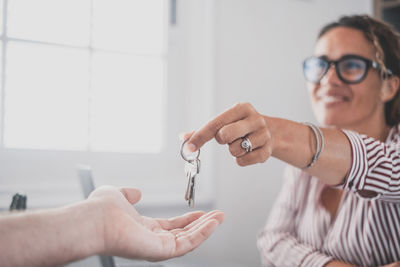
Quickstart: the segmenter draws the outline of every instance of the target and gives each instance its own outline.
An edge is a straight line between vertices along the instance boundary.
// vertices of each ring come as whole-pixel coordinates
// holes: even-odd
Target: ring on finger
[[[250,141],[248,137],[242,137],[241,147],[247,152],[247,153],[252,151],[253,150],[251,141]]]

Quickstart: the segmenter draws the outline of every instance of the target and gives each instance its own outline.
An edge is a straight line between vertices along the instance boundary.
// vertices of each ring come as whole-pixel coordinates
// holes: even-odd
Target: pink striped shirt
[[[350,131],[343,131],[347,136],[351,144],[352,154],[352,162],[350,171],[341,188],[345,189],[341,199],[335,218],[331,218],[330,213],[320,204],[320,195],[325,186],[321,181],[294,167],[289,167],[285,170],[283,187],[273,208],[265,227],[259,235],[257,244],[261,255],[263,266],[297,266],[318,267],[323,266],[332,260],[338,260],[359,266],[380,266],[400,260],[400,125],[392,128],[385,143],[373,139]],[[366,198],[359,194],[360,190],[367,190],[375,192],[376,196],[372,198]]]

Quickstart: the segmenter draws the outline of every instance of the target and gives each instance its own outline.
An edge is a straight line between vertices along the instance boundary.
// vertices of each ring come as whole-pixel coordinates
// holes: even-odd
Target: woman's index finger
[[[210,121],[197,131],[191,136],[187,143],[187,148],[192,152],[196,151],[200,148],[207,142],[214,138],[218,131],[223,127],[227,125],[235,122],[244,118],[249,115],[249,110],[246,104],[241,103],[236,105],[225,111]]]

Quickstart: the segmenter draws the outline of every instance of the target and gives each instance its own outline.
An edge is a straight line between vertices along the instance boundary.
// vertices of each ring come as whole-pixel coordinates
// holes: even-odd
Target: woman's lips
[[[346,97],[342,96],[324,96],[320,98],[321,101],[327,103],[335,102],[339,102],[346,101]]]
[[[340,95],[321,95],[317,98],[318,102],[319,102],[327,106],[330,106],[338,104],[345,103],[350,101],[350,98],[346,96]]]

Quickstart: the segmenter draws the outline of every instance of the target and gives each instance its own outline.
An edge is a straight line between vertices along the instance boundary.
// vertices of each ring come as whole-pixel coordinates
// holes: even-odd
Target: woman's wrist
[[[324,267],[358,267],[355,265],[349,264],[344,262],[338,261],[331,261],[327,263]]]
[[[271,140],[272,156],[279,159],[291,164],[296,163],[304,159],[290,159],[293,154],[293,148],[299,145],[294,142],[302,139],[298,137],[306,136],[309,130],[308,127],[299,123],[291,121],[284,119],[264,116],[267,126],[271,135]],[[305,134],[300,134],[299,126],[303,128]],[[310,149],[310,159],[312,154]],[[309,139],[303,138],[307,141]],[[303,144],[306,142],[300,142]],[[306,160],[305,162],[304,167],[306,164]]]
[[[282,144],[278,143],[282,140],[279,138],[279,134],[275,133],[277,132],[278,125],[278,119],[276,118],[271,117],[267,116],[264,115],[263,117],[266,123],[270,136],[271,148],[272,152],[272,156],[276,157],[276,155],[274,155],[282,146]]]

